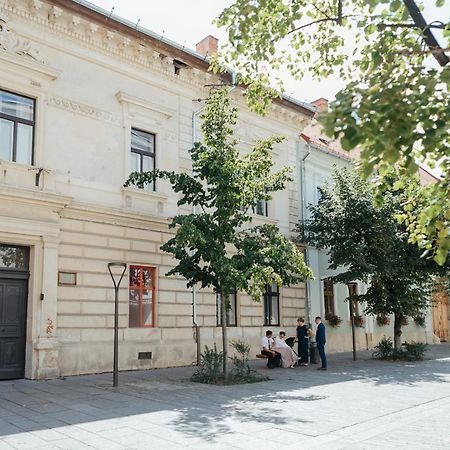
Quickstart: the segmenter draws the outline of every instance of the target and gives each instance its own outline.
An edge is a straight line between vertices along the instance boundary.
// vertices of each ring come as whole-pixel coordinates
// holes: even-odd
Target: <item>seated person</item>
[[[289,345],[285,341],[285,331],[280,331],[279,335],[275,339],[275,344],[274,349],[281,355],[282,361],[282,368],[293,368],[298,361],[298,357]]]
[[[261,354],[268,356],[268,360],[267,367],[270,368],[279,367],[281,361],[281,357],[279,353],[273,350],[274,343],[272,337],[273,334],[271,330],[267,330],[265,335],[261,339]]]

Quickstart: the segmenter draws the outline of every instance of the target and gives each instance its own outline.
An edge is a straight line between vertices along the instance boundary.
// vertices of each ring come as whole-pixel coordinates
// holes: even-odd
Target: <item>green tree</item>
[[[331,104],[331,112],[322,117],[327,133],[340,138],[343,146],[347,151],[358,146],[361,150],[361,167],[367,178],[376,167],[380,176],[380,191],[388,188],[385,177],[392,164],[396,164],[402,174],[411,176],[417,172],[419,162],[438,168],[443,175],[440,180],[424,189],[420,208],[408,207],[403,217],[409,224],[410,239],[435,258],[439,264],[445,264],[450,248],[450,139],[448,129],[450,114],[448,85],[450,81],[449,59],[446,54],[450,41],[450,25],[441,21],[443,17],[448,18],[448,1],[441,0],[245,0],[236,0],[220,14],[217,24],[226,28],[230,43],[213,67],[220,68],[218,62],[233,65],[240,75],[240,81],[248,86],[248,98],[252,106],[261,112],[265,110],[275,92],[272,88],[263,95],[265,86],[275,86],[271,70],[288,71],[299,80],[307,73],[320,80],[335,73],[348,82]],[[438,19],[427,23],[422,14],[422,10]],[[283,89],[278,79],[275,88]],[[441,48],[437,38],[443,43]]]
[[[345,168],[334,172],[332,184],[328,184],[321,188],[321,197],[317,206],[310,205],[311,220],[300,225],[300,238],[306,244],[328,250],[330,269],[337,269],[341,272],[332,278],[335,282],[346,283],[362,280],[369,283],[368,292],[354,297],[357,301],[366,302],[366,313],[383,315],[394,314],[394,341],[396,349],[401,347],[402,321],[405,316],[417,317],[421,315],[430,302],[430,290],[435,276],[442,276],[448,274],[449,266],[441,267],[431,259],[422,258],[418,247],[408,241],[408,233],[404,224],[399,223],[396,216],[402,214],[406,193],[400,186],[398,178],[391,172],[391,184],[396,186],[396,190],[391,189],[384,191],[380,202],[373,184],[363,179],[356,171]],[[421,190],[420,184],[416,181],[412,181],[416,190]]]
[[[126,184],[142,187],[158,178],[168,179],[175,191],[181,195],[177,205],[189,204],[196,207],[198,214],[181,214],[174,217],[170,225],[176,234],[160,248],[174,256],[178,263],[167,275],[179,274],[185,278],[189,287],[200,284],[202,288],[211,287],[220,295],[224,362],[223,373],[227,377],[227,343],[226,310],[230,293],[236,289],[246,291],[254,301],[260,301],[267,286],[275,282],[279,285],[293,285],[313,275],[304,262],[303,255],[294,244],[281,234],[276,226],[271,225],[251,226],[251,216],[249,212],[258,200],[269,200],[273,192],[283,190],[290,179],[290,168],[286,167],[276,172],[272,172],[273,164],[270,152],[273,146],[284,139],[273,137],[256,142],[248,154],[240,155],[233,129],[237,119],[237,109],[232,106],[226,89],[213,90],[206,104],[202,126],[204,143],[197,142],[190,151],[194,175],[156,170],[152,172],[131,174]]]

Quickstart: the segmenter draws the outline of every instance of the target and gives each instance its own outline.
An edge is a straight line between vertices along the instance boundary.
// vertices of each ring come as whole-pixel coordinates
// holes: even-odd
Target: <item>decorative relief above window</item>
[[[32,46],[31,42],[19,36],[14,30],[10,29],[7,25],[6,17],[0,12],[0,49],[6,52],[28,57],[42,64],[47,64],[47,62],[42,58],[37,49]]]

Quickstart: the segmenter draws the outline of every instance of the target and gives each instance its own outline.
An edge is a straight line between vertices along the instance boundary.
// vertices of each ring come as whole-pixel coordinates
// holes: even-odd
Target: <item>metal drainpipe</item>
[[[300,187],[299,206],[300,218],[302,222],[306,219],[306,210],[305,187],[305,161],[311,153],[311,146],[307,143],[307,151],[301,159],[300,156],[300,145],[298,140],[297,143],[297,161],[299,168]],[[311,310],[310,287],[310,281],[306,279],[305,286],[306,312],[307,313],[308,323],[310,326],[312,323]],[[305,262],[308,266],[309,262],[309,253],[307,248],[305,248]]]
[[[200,365],[201,347],[200,332],[200,328],[197,322],[197,312],[196,293],[196,289],[195,284],[192,288],[192,311],[193,327],[195,328],[196,348],[196,355],[197,365]],[[198,116],[202,113],[205,108],[205,105],[198,110],[192,113],[192,147],[197,141],[197,120]],[[231,72],[231,84],[232,86],[229,92],[235,89],[236,85],[236,76],[235,72]],[[196,207],[197,206],[193,205],[192,212],[194,214],[196,214]]]

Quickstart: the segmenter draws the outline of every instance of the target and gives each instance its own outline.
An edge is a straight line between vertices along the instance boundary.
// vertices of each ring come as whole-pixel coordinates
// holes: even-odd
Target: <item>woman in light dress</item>
[[[280,331],[279,335],[275,339],[275,347],[272,349],[281,354],[282,362],[282,368],[293,368],[298,361],[298,357],[294,352],[291,347],[288,346],[285,341],[285,331]]]

